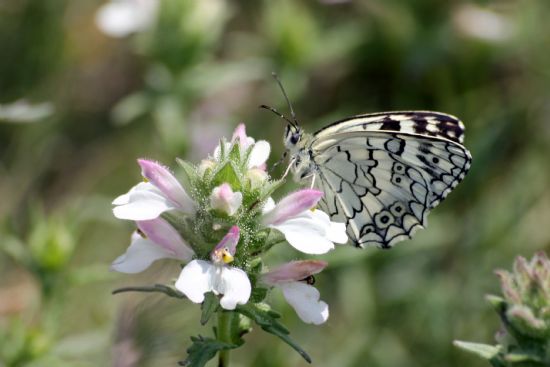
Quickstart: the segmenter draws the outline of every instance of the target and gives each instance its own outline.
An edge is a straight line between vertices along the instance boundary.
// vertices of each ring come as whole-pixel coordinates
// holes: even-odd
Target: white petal
[[[274,201],[270,196],[266,201],[263,208],[262,209],[262,213],[264,213],[264,214],[274,209],[276,205]]]
[[[261,140],[255,143],[250,154],[249,158],[248,167],[250,168],[259,166],[266,162],[269,156],[270,152],[270,144],[266,141]]]
[[[326,235],[329,240],[336,243],[343,244],[347,243],[348,237],[346,231],[346,227],[345,223],[332,222],[327,214],[321,210],[314,210],[312,213],[313,217],[323,223],[326,231]]]
[[[283,233],[288,243],[301,252],[309,254],[322,254],[326,253],[334,248],[333,244],[325,235],[324,228],[320,227],[316,221],[306,215],[290,219],[278,225],[269,226],[280,231]]]
[[[193,260],[184,267],[181,272],[178,279],[175,284],[175,287],[187,296],[193,303],[202,303],[204,300],[204,294],[213,290],[213,283],[216,279],[216,266],[207,261],[199,260]]]
[[[125,253],[117,258],[111,265],[111,269],[119,272],[128,273],[137,273],[142,271],[149,267],[156,260],[164,258],[173,258],[172,254],[148,239],[145,239],[135,233],[132,237],[132,242]]]
[[[135,195],[130,203],[113,208],[114,216],[120,219],[134,220],[138,221],[143,220],[147,220],[156,218],[162,213],[176,208],[167,200],[163,196],[146,195],[142,193]]]
[[[312,286],[302,282],[283,283],[279,285],[287,302],[292,306],[298,315],[304,322],[318,325],[323,323],[328,319],[329,313],[328,305],[324,301],[320,301],[320,295],[318,290]]]
[[[224,309],[231,310],[235,309],[237,304],[245,304],[247,303],[251,293],[251,284],[246,273],[242,269],[226,266],[222,268],[221,275],[221,281],[218,285],[216,290],[224,296],[220,299],[220,304]]]

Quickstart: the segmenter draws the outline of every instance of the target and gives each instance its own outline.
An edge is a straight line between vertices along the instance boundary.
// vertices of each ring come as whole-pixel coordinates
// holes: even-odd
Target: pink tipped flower
[[[310,189],[305,189],[292,194],[282,199],[276,206],[270,198],[263,209],[264,213],[263,221],[264,225],[282,232],[289,244],[300,251],[309,254],[324,254],[334,248],[334,243],[345,244],[348,240],[344,223],[332,222],[327,214],[320,210],[313,208],[321,198],[322,192]]]
[[[153,262],[159,259],[168,258],[178,259],[187,262],[191,260],[194,254],[193,250],[183,241],[179,234],[168,222],[161,218],[150,220],[137,222],[139,230],[132,235],[132,241],[125,254],[121,255],[112,263],[111,268],[116,271],[126,273],[137,273],[142,271],[149,267]]]
[[[295,310],[298,315],[304,322],[318,325],[323,323],[328,319],[329,313],[328,305],[323,301],[320,300],[320,295],[317,289],[313,287],[311,280],[313,275],[322,271],[327,265],[325,261],[311,260],[295,261],[287,263],[269,272],[262,275],[263,282],[269,285],[277,287],[281,289],[286,300]]]
[[[259,168],[265,170],[265,165],[270,153],[270,145],[267,141],[261,140],[257,142],[252,138],[246,135],[246,130],[245,125],[241,123],[237,127],[234,132],[231,143],[228,143],[225,147],[227,152],[229,150],[232,144],[237,143],[240,147],[241,157],[246,152],[248,148],[253,147],[252,148],[248,157],[248,168]],[[215,159],[220,159],[221,150],[219,146],[217,146],[214,152]]]
[[[114,216],[120,219],[139,220],[137,221],[154,219],[164,212],[171,210],[178,210],[187,214],[193,214],[195,210],[195,204],[177,180],[170,172],[167,168],[155,162],[139,158],[138,162],[142,169],[142,175],[148,182],[140,183],[132,188],[129,192],[116,198],[112,203],[117,206],[113,209]]]
[[[222,293],[223,297],[219,300],[223,309],[234,310],[237,304],[246,304],[251,295],[251,284],[246,273],[240,269],[226,265],[232,262],[236,251],[236,247],[240,237],[240,232],[238,226],[233,226],[211,253],[212,262],[203,260],[193,260],[183,268],[177,281],[175,287],[187,296],[193,303],[202,303],[204,300],[204,294],[208,292],[212,292],[217,295]]]
[[[210,203],[212,208],[224,212],[230,216],[234,215],[241,206],[243,197],[241,192],[234,192],[229,184],[225,183],[213,189],[213,191],[210,197]]]

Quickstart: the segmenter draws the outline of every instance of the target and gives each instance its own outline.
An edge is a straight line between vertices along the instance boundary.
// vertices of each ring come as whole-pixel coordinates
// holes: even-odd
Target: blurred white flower
[[[176,288],[187,296],[193,303],[202,303],[204,300],[204,294],[208,292],[212,292],[217,295],[222,294],[220,301],[220,305],[227,310],[234,310],[237,304],[246,304],[251,295],[251,284],[246,273],[243,270],[226,265],[233,261],[240,235],[239,227],[233,226],[211,253],[211,261],[197,260],[193,260],[183,268],[178,279],[175,284]]]
[[[490,42],[499,42],[504,41],[510,38],[514,31],[514,25],[508,18],[493,11],[473,4],[462,4],[454,10],[452,19],[454,24],[458,31],[467,36]]]
[[[332,222],[327,214],[322,211],[317,209],[313,209],[322,196],[323,192],[312,189],[304,189],[293,193],[282,199],[276,206],[270,198],[263,209],[264,213],[262,221],[264,225],[273,228],[282,232],[288,243],[298,250],[308,254],[324,254],[334,248],[334,243],[345,244],[348,240],[344,223]]]
[[[112,0],[100,7],[96,14],[96,24],[102,32],[112,37],[125,37],[133,33],[144,31],[150,28],[155,22],[159,6],[159,0]]]
[[[311,260],[305,260],[303,261],[295,261],[287,263],[262,275],[263,282],[269,285],[275,286],[281,289],[286,300],[295,310],[298,315],[304,322],[318,325],[323,323],[329,318],[329,310],[328,306],[325,302],[320,300],[320,296],[319,292],[313,285],[313,275],[322,271],[327,265],[325,261]]]
[[[37,122],[51,116],[54,112],[54,107],[52,103],[48,102],[33,104],[23,99],[11,103],[0,105],[0,121],[16,123],[30,123]]]

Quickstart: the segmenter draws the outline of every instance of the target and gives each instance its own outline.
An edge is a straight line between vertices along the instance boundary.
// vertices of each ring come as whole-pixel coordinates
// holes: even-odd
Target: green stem
[[[233,312],[219,311],[218,314],[218,320],[217,337],[219,341],[224,342],[230,344],[232,343],[231,332],[232,321],[234,314]],[[230,353],[230,349],[219,351],[218,367],[229,367]]]

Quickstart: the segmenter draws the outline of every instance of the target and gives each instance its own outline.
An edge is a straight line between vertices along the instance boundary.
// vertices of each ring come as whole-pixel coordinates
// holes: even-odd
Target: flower
[[[323,194],[321,191],[310,189],[304,189],[293,193],[284,198],[276,206],[271,199],[264,206],[264,214],[262,220],[264,225],[282,232],[288,243],[299,251],[310,254],[324,254],[334,248],[334,243],[345,244],[348,240],[344,223],[332,222],[327,214],[322,211],[317,209],[311,210],[321,198]]]
[[[111,265],[112,270],[125,273],[137,273],[142,271],[149,267],[154,261],[164,258],[172,258],[182,260],[186,262],[190,261],[194,254],[193,250],[184,242],[177,231],[165,220],[161,218],[137,222],[138,229],[132,236],[132,241],[125,254],[118,257]]]
[[[125,37],[133,33],[144,31],[151,27],[155,21],[159,5],[159,0],[112,0],[100,7],[96,14],[96,24],[102,32],[112,37],[118,38]]]
[[[251,150],[248,159],[247,167],[250,169],[259,168],[265,171],[265,165],[270,153],[270,145],[267,141],[261,140],[256,142],[253,138],[247,136],[245,126],[242,122],[237,127],[234,132],[231,142],[225,144],[226,151],[228,151],[233,143],[238,143],[240,148],[241,156],[243,156],[251,146]],[[218,160],[220,159],[221,151],[220,146],[217,146],[214,152],[214,157]]]
[[[315,260],[305,260],[303,261],[293,261],[285,264],[267,273],[263,274],[262,279],[264,283],[281,289],[286,300],[294,309],[298,315],[304,322],[318,325],[323,323],[329,318],[329,311],[328,306],[325,302],[320,300],[320,296],[319,292],[309,281],[313,275],[319,273],[327,266],[327,262]]]
[[[220,211],[224,212],[230,216],[234,215],[241,206],[243,197],[241,192],[233,192],[231,186],[227,183],[223,183],[223,184],[213,189],[212,193],[210,197],[210,203],[212,208]]]
[[[240,235],[240,231],[237,226],[233,226],[211,253],[211,261],[199,260],[193,260],[183,268],[174,286],[187,296],[193,303],[202,303],[204,300],[204,294],[208,292],[212,292],[217,295],[222,293],[223,297],[220,300],[220,305],[227,310],[234,310],[237,304],[246,304],[251,295],[251,284],[246,273],[241,269],[226,265],[233,261]]]
[[[132,188],[129,192],[116,198],[112,203],[117,206],[113,210],[114,216],[120,219],[137,220],[137,221],[154,219],[164,212],[171,210],[178,210],[186,214],[193,214],[195,210],[195,204],[177,180],[168,169],[157,163],[149,160],[139,159],[138,162],[142,169],[142,176],[150,182],[140,183]]]

